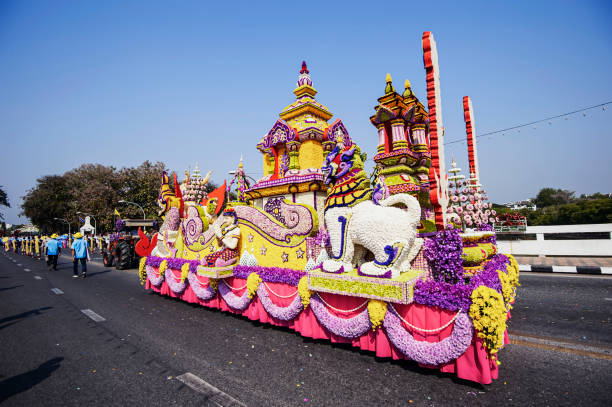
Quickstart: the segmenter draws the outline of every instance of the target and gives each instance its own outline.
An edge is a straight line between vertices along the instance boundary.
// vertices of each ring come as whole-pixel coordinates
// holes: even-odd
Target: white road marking
[[[84,309],[80,311],[89,317],[96,322],[102,322],[106,320],[106,319],[101,316],[90,309]]]
[[[605,298],[606,301],[612,301],[612,298]]]
[[[42,280],[42,277],[36,275],[36,276],[33,277],[38,280]]]
[[[58,288],[52,288],[51,291],[58,295],[63,294],[65,293],[60,289]]]
[[[182,382],[189,387],[209,397],[209,400],[220,406],[241,406],[246,407],[246,405],[223,392],[197,376],[188,372],[184,374],[176,377],[176,379]]]
[[[573,273],[577,273],[577,271],[576,266],[552,266],[553,272]]]
[[[26,268],[24,268],[24,271],[28,272],[32,271],[30,269]]]

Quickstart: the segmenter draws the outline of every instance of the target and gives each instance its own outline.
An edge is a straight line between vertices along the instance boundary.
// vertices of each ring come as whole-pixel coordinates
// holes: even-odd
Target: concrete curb
[[[582,274],[603,275],[612,275],[612,267],[584,266],[557,266],[535,265],[523,265],[519,264],[519,271],[526,272],[560,273]]]

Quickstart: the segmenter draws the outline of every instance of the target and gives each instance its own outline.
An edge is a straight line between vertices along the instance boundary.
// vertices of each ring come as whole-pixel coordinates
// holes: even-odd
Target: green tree
[[[61,231],[67,226],[61,221],[55,221],[54,218],[65,218],[69,211],[70,207],[71,197],[66,180],[63,176],[51,175],[37,179],[37,186],[31,189],[22,197],[23,201],[21,214],[29,218],[33,224],[46,231],[51,229]]]
[[[62,231],[66,229],[65,222],[53,220],[56,218],[68,219],[74,231],[80,224],[78,211],[94,215],[99,231],[111,231],[114,227],[114,209],[118,209],[123,217],[141,218],[142,214],[138,208],[131,205],[122,205],[117,201],[124,200],[140,204],[145,211],[147,217],[157,219],[157,201],[162,173],[165,169],[164,163],[159,162],[154,164],[146,161],[139,166],[118,170],[114,167],[97,164],[84,164],[61,175],[46,176],[38,179],[35,187],[29,190],[23,198],[22,214],[28,217],[33,223],[46,232],[51,230]]]
[[[2,186],[0,186],[0,205],[5,206],[10,208],[10,203],[9,203],[7,195]],[[0,220],[4,220],[4,216],[2,212],[0,212]]]
[[[120,198],[119,191],[121,187],[121,180],[118,176],[116,169],[111,166],[107,167],[99,164],[84,164],[79,167],[65,173],[63,177],[66,181],[70,196],[68,204],[69,209],[65,216],[72,224],[79,225],[78,217],[82,216],[76,212],[88,213],[94,216],[97,224],[98,230],[103,231],[112,229],[113,216],[113,210]]]
[[[139,204],[144,209],[146,218],[161,220],[157,215],[159,209],[157,202],[162,176],[162,171],[168,171],[163,162],[152,163],[147,160],[137,167],[125,168],[119,171],[117,175],[120,182],[119,194],[121,199]],[[141,218],[142,216],[140,209],[132,205],[124,205],[120,211],[123,217],[128,218]],[[174,175],[172,172],[169,176],[171,188],[174,188]]]
[[[567,190],[550,188],[542,188],[534,199],[534,203],[540,208],[556,205],[567,204],[575,201],[575,192]]]

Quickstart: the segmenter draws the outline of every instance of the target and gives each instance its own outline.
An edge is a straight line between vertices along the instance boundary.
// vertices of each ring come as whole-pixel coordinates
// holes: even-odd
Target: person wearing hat
[[[58,235],[54,233],[51,237],[46,244],[47,264],[49,271],[53,270],[57,270],[57,265],[58,255],[61,253],[60,244],[57,240]]]
[[[73,267],[73,277],[76,278],[78,277],[78,262],[80,261],[81,265],[82,277],[86,278],[87,267],[86,263],[88,259],[88,245],[85,239],[83,239],[83,235],[79,232],[78,232],[72,236],[75,238],[71,246],[72,251]]]

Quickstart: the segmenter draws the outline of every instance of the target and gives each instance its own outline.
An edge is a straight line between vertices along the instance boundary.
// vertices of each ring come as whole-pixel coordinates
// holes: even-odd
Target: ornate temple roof
[[[330,119],[333,115],[328,108],[315,100],[315,96],[318,92],[312,85],[312,81],[305,61],[303,61],[299,77],[297,83],[297,88],[292,92],[296,95],[297,100],[291,104],[285,107],[279,115],[281,119],[288,121],[296,117],[309,113],[315,117],[311,119],[312,123],[306,122],[306,124],[312,124],[319,119],[325,122]]]
[[[257,145],[257,149],[264,154],[264,176],[260,179],[247,191],[252,197],[274,195],[287,188],[280,186],[293,185],[291,192],[301,192],[317,190],[324,190],[323,177],[320,167],[326,151],[333,149],[337,140],[341,138],[345,145],[351,145],[352,141],[344,124],[338,119],[331,123],[327,123],[333,115],[328,108],[315,100],[317,92],[313,85],[306,62],[302,62],[297,82],[297,87],[293,92],[296,96],[296,101],[284,108],[274,124]]]
[[[405,89],[402,95],[398,94],[393,86],[391,76],[387,73],[386,80],[385,95],[378,99],[379,104],[375,108],[375,114],[370,117],[371,124],[377,125],[386,121],[398,118],[413,122],[425,122],[428,118],[428,114],[423,105],[413,93],[411,87],[409,80],[405,80]]]
[[[301,142],[307,140],[314,140],[323,141],[328,140],[326,133],[331,125],[327,122],[333,115],[328,108],[315,100],[315,96],[318,92],[312,85],[312,80],[305,61],[303,61],[297,82],[297,87],[293,92],[296,96],[296,101],[285,107],[279,115],[280,119],[277,120],[270,130],[261,140],[256,147],[262,152],[268,152],[271,147],[281,143],[285,143],[295,141]],[[340,121],[344,133],[348,133]]]

